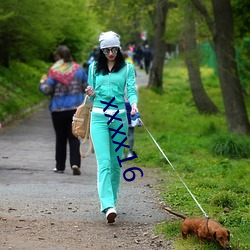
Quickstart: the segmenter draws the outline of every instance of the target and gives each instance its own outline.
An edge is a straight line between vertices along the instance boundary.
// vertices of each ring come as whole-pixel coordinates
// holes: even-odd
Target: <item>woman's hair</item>
[[[98,57],[96,65],[96,72],[104,75],[109,74],[109,71],[107,63],[107,59],[105,55],[103,53],[101,49]],[[114,72],[118,72],[121,68],[125,66],[125,60],[120,50],[120,48],[118,48],[117,55],[115,59],[115,64],[112,70]]]
[[[62,45],[58,47],[54,53],[55,60],[56,58],[57,60],[59,56],[59,58],[64,60],[64,62],[69,62],[73,61],[73,59],[70,51],[68,47],[64,45]]]

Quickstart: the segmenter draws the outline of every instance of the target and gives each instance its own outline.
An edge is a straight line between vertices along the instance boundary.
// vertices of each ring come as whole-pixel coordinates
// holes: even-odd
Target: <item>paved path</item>
[[[138,86],[139,87],[143,87],[147,86],[148,82],[148,77],[149,79],[148,75],[145,74],[144,71],[137,68],[136,69],[136,82]]]
[[[97,193],[96,182],[96,162],[94,154],[82,160],[82,176],[73,176],[68,162],[65,174],[57,174],[52,171],[55,165],[54,156],[54,133],[48,109],[46,107],[39,110],[31,116],[8,128],[0,129],[0,221],[5,223],[14,218],[22,218],[22,220],[41,221],[50,220],[62,223],[66,221],[71,222],[90,222],[95,224],[95,228],[90,230],[105,230],[106,225],[104,215],[100,213],[99,201]],[[124,233],[134,222],[138,225],[148,225],[146,230],[152,229],[155,223],[166,220],[167,216],[159,207],[159,201],[157,193],[152,187],[159,180],[156,171],[143,168],[144,176],[142,177],[138,174],[135,180],[129,183],[124,180],[122,182],[119,201],[117,205],[118,213],[117,224],[125,226]],[[10,225],[0,223],[0,231],[2,226],[6,227],[6,235],[11,238],[7,241],[3,233],[0,237],[0,249],[29,249],[28,247],[29,239],[19,231],[21,235],[19,241],[14,242],[10,236],[11,229]],[[147,77],[143,74],[138,76],[138,85],[142,85]],[[31,249],[48,249],[48,244],[43,248],[38,239],[38,243],[32,239],[37,247]],[[87,249],[98,249],[98,244],[95,248],[95,243],[92,243],[92,248],[86,245]],[[126,249],[137,249],[132,247],[135,243],[131,242]],[[144,248],[141,246],[142,249],[155,249],[151,246]],[[57,249],[79,249],[67,247]],[[129,166],[123,165],[124,170]],[[109,249],[116,249],[116,245]],[[25,245],[21,248],[20,242]],[[17,229],[13,229],[16,235]],[[100,236],[100,242],[103,240]]]
[[[54,134],[49,113],[46,108],[40,110],[32,116],[24,120],[15,126],[0,133],[0,186],[1,208],[8,209],[10,207],[15,207],[15,203],[24,203],[22,214],[30,215],[32,208],[26,209],[25,204],[29,202],[32,196],[35,199],[34,208],[45,209],[48,204],[53,204],[55,198],[61,203],[67,205],[65,199],[69,201],[74,199],[74,206],[78,208],[78,213],[66,214],[62,216],[69,216],[73,219],[100,220],[104,220],[103,216],[99,212],[99,200],[97,195],[96,182],[96,162],[94,153],[82,160],[82,176],[73,176],[68,162],[66,169],[65,174],[57,174],[52,171],[55,165],[54,156]],[[137,220],[144,222],[157,221],[162,219],[161,214],[149,213],[154,206],[151,202],[147,203],[147,192],[146,190],[151,183],[144,182],[147,177],[147,168],[144,172],[144,177],[137,176],[132,184],[122,180],[121,201],[117,208],[122,212],[120,218],[130,221]],[[137,212],[129,215],[124,213],[127,209],[129,204],[131,208],[137,203]],[[60,218],[62,215],[59,209],[53,216]]]

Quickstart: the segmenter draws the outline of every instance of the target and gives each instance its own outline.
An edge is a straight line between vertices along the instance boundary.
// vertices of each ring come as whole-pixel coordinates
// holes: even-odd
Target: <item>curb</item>
[[[28,116],[32,113],[42,108],[46,107],[47,104],[48,106],[48,100],[45,100],[33,106],[27,108],[16,113],[12,114],[11,114],[1,121],[0,122],[0,131],[4,126],[8,125],[13,122],[21,118],[24,118]]]

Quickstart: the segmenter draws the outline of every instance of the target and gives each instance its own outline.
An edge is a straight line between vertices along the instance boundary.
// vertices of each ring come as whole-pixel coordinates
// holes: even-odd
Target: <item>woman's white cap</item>
[[[120,49],[120,36],[116,33],[112,31],[107,31],[109,32],[104,32],[100,34],[99,39],[100,45],[100,49],[102,49],[112,47],[119,47]]]

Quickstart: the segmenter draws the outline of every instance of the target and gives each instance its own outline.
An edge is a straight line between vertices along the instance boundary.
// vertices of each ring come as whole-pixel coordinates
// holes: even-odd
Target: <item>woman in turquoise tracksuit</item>
[[[102,33],[99,37],[100,47],[99,56],[95,62],[91,64],[89,68],[88,81],[89,86],[87,87],[86,92],[93,101],[93,107],[91,117],[91,124],[90,131],[96,156],[98,169],[97,178],[97,184],[98,192],[101,204],[101,211],[105,213],[108,223],[113,223],[117,215],[115,205],[117,200],[117,196],[120,183],[121,170],[118,159],[122,159],[123,151],[124,147],[120,146],[116,143],[121,143],[126,137],[128,129],[128,124],[124,98],[124,92],[126,87],[127,97],[132,107],[131,115],[138,113],[137,102],[137,96],[135,84],[135,71],[133,65],[125,62],[120,49],[120,44],[119,35],[111,31]],[[119,133],[114,131],[119,129]],[[123,144],[127,144],[125,141]]]

